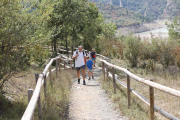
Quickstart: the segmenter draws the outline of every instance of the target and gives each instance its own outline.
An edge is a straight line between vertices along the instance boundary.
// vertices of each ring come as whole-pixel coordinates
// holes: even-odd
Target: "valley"
[[[134,34],[139,35],[144,38],[145,37],[149,38],[151,37],[150,33],[152,32],[153,33],[155,37],[163,37],[167,38],[168,34],[167,29],[165,33],[163,31],[166,27],[165,23],[166,21],[168,22],[172,21],[175,17],[180,15],[180,1],[176,0],[161,0],[157,1],[151,0],[104,0],[89,0],[92,2],[96,4],[98,8],[100,13],[105,17],[105,22],[108,23],[114,23],[117,27],[118,31],[116,35],[126,35],[130,33]],[[156,30],[157,28],[157,33],[151,30]],[[162,31],[161,30],[162,27]]]

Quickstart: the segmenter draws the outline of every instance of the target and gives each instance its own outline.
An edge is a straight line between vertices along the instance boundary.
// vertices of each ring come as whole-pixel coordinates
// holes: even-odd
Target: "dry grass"
[[[53,76],[53,80],[50,84],[49,79],[47,79],[47,86],[48,84],[47,91],[47,98],[45,102],[43,92],[43,86],[41,92],[41,97],[43,117],[44,120],[57,120],[64,119],[66,116],[67,118],[66,114],[68,106],[71,83],[72,78],[73,80],[74,75],[74,71],[71,72],[67,70],[65,70],[59,74],[58,78],[55,78],[54,74]],[[2,96],[0,96],[0,119],[3,120],[20,120],[26,108],[28,103],[27,100],[27,90],[32,88],[33,90],[35,87],[35,73],[41,73],[43,69],[39,69],[38,71],[30,70],[29,70],[27,75],[19,78],[13,77],[9,80],[11,81],[5,85],[4,90],[9,94],[5,94],[15,100],[11,102]],[[35,115],[35,119],[39,119],[38,118],[37,108],[34,113]],[[20,76],[24,74],[25,73],[21,73],[16,76]]]
[[[109,78],[109,82],[104,82],[102,77],[99,79],[102,84],[103,89],[105,89],[109,96],[115,104],[116,108],[116,109],[120,109],[121,113],[122,111],[123,116],[127,116],[130,120],[145,120],[149,119],[148,112],[149,111],[145,108],[145,104],[140,101],[140,100],[133,95],[131,95],[132,100],[131,102],[131,106],[129,110],[127,107],[127,97],[126,90],[125,88],[120,86],[121,85],[116,84],[117,88],[116,89],[116,94],[113,93],[113,86],[112,82],[113,83],[111,78]]]
[[[17,120],[21,119],[22,116],[26,108],[28,103],[27,100],[27,90],[31,88],[35,88],[35,73],[40,73],[41,69],[36,71],[35,71],[31,69],[31,70],[24,72],[21,73],[16,75],[16,76],[10,78],[8,83],[7,81],[3,90],[6,92],[6,96],[9,96],[7,97],[11,99],[14,101],[10,101],[3,96],[2,95],[0,100],[4,100],[2,101],[0,101],[0,104],[2,104],[0,108],[1,113],[0,115],[0,119],[3,120]]]
[[[69,102],[70,90],[72,82],[74,75],[74,71],[65,70],[59,74],[58,78],[55,78],[55,76],[53,76],[53,82],[50,82],[49,80],[48,85],[47,98],[45,101],[43,98],[43,109],[42,107],[43,113],[43,119],[46,120],[56,120],[67,119],[68,117],[68,108]],[[43,93],[42,96],[44,96]]]
[[[125,115],[129,116],[129,118],[133,120],[133,119],[142,120],[149,119],[149,106],[147,105],[138,98],[132,94],[131,93],[132,99],[131,103],[132,101],[131,109],[127,109],[127,100],[126,89],[119,85],[116,86],[118,86],[117,93],[115,96],[113,93],[112,88],[112,80],[110,83],[102,82],[103,86],[104,89],[108,92],[110,97],[117,103],[117,107],[121,109]],[[167,70],[160,69],[162,68],[160,67],[159,66],[159,70],[154,73],[145,70],[140,68],[130,69],[130,71],[140,77],[148,79],[152,78],[156,81],[155,82],[175,89],[180,90],[179,85],[180,87],[180,78],[178,74],[171,75],[167,68]],[[155,89],[155,105],[157,106],[176,117],[180,118],[180,114],[179,107],[180,99],[178,98],[163,92]],[[131,88],[135,89],[137,91],[142,95],[148,99],[149,99],[149,88],[147,85],[143,84],[131,79]],[[126,60],[121,60],[113,59],[112,62],[119,66],[126,68],[127,68],[128,65]],[[126,83],[126,75],[120,71],[116,70],[116,73],[120,76],[120,80]],[[163,120],[167,120],[163,116],[158,113],[155,114],[156,119]]]

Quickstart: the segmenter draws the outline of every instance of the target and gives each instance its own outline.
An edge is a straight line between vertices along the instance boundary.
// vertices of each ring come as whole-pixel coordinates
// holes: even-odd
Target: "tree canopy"
[[[30,0],[2,0],[0,3],[0,41],[0,90],[2,90],[4,83],[11,77],[29,68],[32,63],[35,63],[42,67],[48,57],[55,57],[59,51],[58,52],[57,45],[59,42],[66,47],[68,52],[68,46],[71,46],[72,50],[80,44],[89,49],[96,47],[99,43],[97,41],[98,36],[105,36],[110,39],[114,37],[115,35],[116,26],[112,24],[106,24],[104,21],[104,17],[99,13],[98,9],[95,4],[90,2],[87,0]],[[48,51],[44,51],[43,48],[44,45],[49,46],[53,46],[53,55],[49,54]]]

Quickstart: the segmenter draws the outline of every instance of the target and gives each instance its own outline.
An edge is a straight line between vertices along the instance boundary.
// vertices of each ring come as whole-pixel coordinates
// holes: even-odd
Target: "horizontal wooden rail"
[[[171,120],[179,120],[179,119],[171,115],[165,111],[161,109],[155,105],[154,107],[155,111],[167,118]],[[131,92],[144,102],[149,106],[150,106],[150,104],[149,100],[144,97],[135,90],[131,88],[130,87]],[[117,79],[118,75],[116,73],[115,81],[116,79],[116,82],[127,89],[127,85],[125,84],[121,81]],[[109,77],[113,78],[112,74],[109,72],[107,73],[109,73]]]
[[[111,59],[107,57],[100,54],[97,54],[95,55],[101,57],[106,60]]]
[[[46,66],[43,72],[39,76],[36,86],[30,101],[29,102],[29,103],[21,119],[22,120],[31,120],[33,118],[33,114],[38,100],[40,94],[41,88],[44,84],[44,79],[46,79],[49,75],[51,73],[47,72],[51,66],[53,62],[53,61],[57,60],[68,61],[72,61],[72,59],[63,59],[60,57],[55,57],[57,58],[52,58]],[[59,68],[54,68],[56,69],[52,69],[50,72],[56,71],[57,69],[61,69]],[[64,67],[68,67],[70,66],[66,66]]]
[[[100,59],[98,59],[102,62],[103,62],[107,65],[111,67],[115,67],[114,68],[124,72],[125,73],[135,80],[139,82],[143,83],[147,85],[155,88],[162,91],[175,96],[178,97],[180,97],[180,91],[174,89],[161,85],[157,83],[152,82],[149,80],[147,80],[143,78],[141,78],[133,74],[124,68],[117,66],[107,62],[107,61]]]
[[[116,89],[116,85],[114,85],[116,83],[120,84],[121,85],[127,89],[128,103],[128,109],[130,105],[130,92],[131,92],[144,102],[150,107],[150,120],[154,120],[154,110],[162,115],[167,118],[171,120],[179,120],[179,119],[173,116],[165,111],[161,109],[155,105],[154,104],[154,88],[177,97],[180,97],[180,91],[164,86],[157,83],[152,82],[152,81],[141,78],[133,74],[129,71],[126,69],[112,64],[108,62],[107,63],[108,59],[105,56],[99,55],[100,57],[104,58],[102,59],[97,58],[102,62],[102,68],[104,79],[105,82],[105,71],[104,73],[105,66],[112,68],[112,75],[111,73],[107,71],[109,73],[107,73],[109,77],[113,78],[113,82],[114,92],[115,94]],[[149,88],[150,94],[149,92],[150,97],[150,101],[148,100],[140,94],[135,90],[131,88],[130,87],[130,78],[132,78],[137,81],[145,84],[149,86]],[[119,80],[118,79],[119,76],[118,75],[114,73],[114,69],[120,70],[121,71],[127,75],[127,85],[122,82]],[[105,59],[106,60],[102,60],[104,59]],[[129,84],[129,88],[128,86]]]

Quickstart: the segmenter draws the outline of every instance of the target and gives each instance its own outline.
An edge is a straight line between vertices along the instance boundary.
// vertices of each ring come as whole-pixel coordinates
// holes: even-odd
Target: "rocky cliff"
[[[165,9],[164,9],[162,18],[168,18],[172,19],[176,16],[180,16],[180,0],[167,0],[167,4]]]
[[[126,35],[130,33],[134,33],[132,34],[136,33],[139,33],[148,31],[157,29],[162,28],[166,26],[165,23],[166,22],[171,22],[165,19],[163,20],[155,20],[151,22],[143,24],[131,26],[125,27],[119,27],[118,29],[118,33],[116,34]]]

